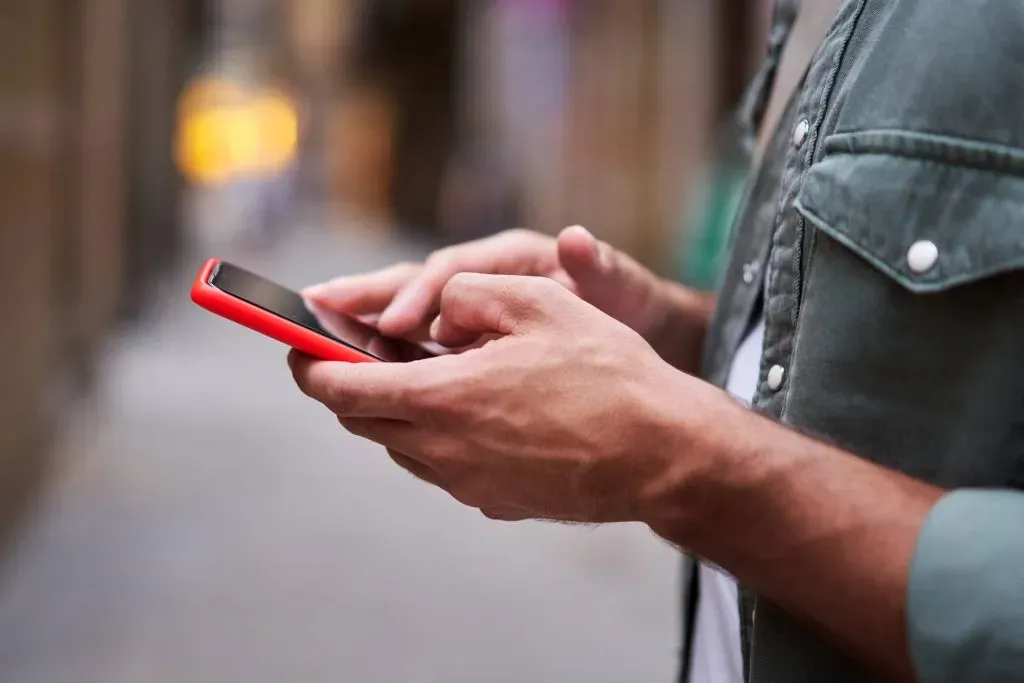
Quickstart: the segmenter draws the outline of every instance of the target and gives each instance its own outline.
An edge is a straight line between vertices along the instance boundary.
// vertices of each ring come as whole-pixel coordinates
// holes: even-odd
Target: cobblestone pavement
[[[676,554],[638,526],[591,529],[491,522],[397,470],[379,448],[345,434],[326,411],[304,399],[290,383],[282,347],[196,309],[186,299],[189,271],[174,282],[149,320],[124,333],[109,349],[96,396],[65,428],[59,465],[14,557],[0,575],[0,679],[6,683],[222,683],[319,682],[448,683],[583,683],[666,682],[672,678],[676,647]],[[417,251],[364,233],[301,231],[270,252],[232,255],[240,262],[292,286],[417,255]]]

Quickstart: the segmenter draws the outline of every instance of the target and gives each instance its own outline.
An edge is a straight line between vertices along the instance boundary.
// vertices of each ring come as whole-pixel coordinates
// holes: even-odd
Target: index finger
[[[415,386],[417,372],[413,363],[349,363],[318,360],[294,350],[289,353],[289,365],[296,383],[304,394],[321,403],[340,417],[383,418],[398,420],[412,420],[416,415],[411,388]]]
[[[545,269],[538,255],[543,249],[545,238],[531,233],[505,233],[441,250],[430,256],[420,272],[402,288],[392,303],[384,312],[378,322],[381,331],[391,336],[402,336],[428,322],[439,310],[442,292],[453,276],[465,272],[476,272],[498,274],[536,274]]]
[[[545,304],[560,293],[565,293],[564,288],[547,278],[463,273],[452,278],[442,293],[441,313],[431,330],[435,341],[447,346],[459,346],[470,343],[486,334],[505,336],[520,334],[535,322],[546,320]]]
[[[379,314],[389,306],[398,292],[417,276],[423,266],[413,263],[400,263],[375,272],[341,277],[303,290],[303,295],[312,301],[333,311],[350,315],[366,315]]]

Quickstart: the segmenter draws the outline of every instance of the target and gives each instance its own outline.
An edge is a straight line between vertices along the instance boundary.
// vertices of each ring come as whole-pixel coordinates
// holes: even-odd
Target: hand
[[[465,353],[403,364],[323,362],[292,352],[290,364],[301,390],[326,405],[349,431],[384,445],[399,464],[492,518],[504,520],[539,519],[591,523],[634,521],[647,524],[655,533],[732,573],[741,582],[837,644],[855,659],[896,680],[914,680],[907,644],[907,594],[916,544],[927,518],[944,491],[807,437],[747,411],[718,390],[667,366],[638,335],[549,280],[543,278],[460,274],[444,287],[434,337],[453,346],[490,333],[498,338]]]
[[[439,310],[442,291],[453,275],[464,272],[536,276],[552,279],[594,306],[636,331],[670,362],[687,371],[694,371],[710,307],[705,298],[661,279],[623,253],[597,240],[583,227],[577,226],[565,229],[556,239],[526,230],[514,230],[435,252],[424,264],[404,263],[369,274],[344,277],[307,289],[303,294],[311,301],[336,312],[357,316],[375,324],[384,335],[420,341],[427,340],[429,326]]]
[[[484,346],[461,354],[404,364],[352,364],[321,362],[294,352],[290,359],[295,379],[304,392],[327,406],[350,432],[383,444],[402,466],[491,517],[507,520],[537,518],[579,522],[611,522],[643,519],[641,509],[666,471],[677,467],[681,452],[674,445],[676,425],[668,416],[679,410],[666,394],[674,376],[704,386],[667,366],[637,333],[584,302],[550,280],[532,277],[461,274],[449,280],[441,295],[441,314],[433,329],[436,340],[456,347],[487,333],[498,336]]]

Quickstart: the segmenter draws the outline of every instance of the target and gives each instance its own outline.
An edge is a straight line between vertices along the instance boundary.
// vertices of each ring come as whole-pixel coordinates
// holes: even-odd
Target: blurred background
[[[596,530],[491,523],[395,469],[381,450],[343,434],[329,415],[296,394],[280,346],[194,308],[186,288],[204,257],[223,256],[294,287],[423,255],[440,245],[522,225],[550,233],[579,222],[661,273],[700,287],[714,287],[744,171],[730,118],[765,49],[769,0],[1,0],[0,9],[0,678],[7,683],[91,683],[211,681],[605,682],[671,680],[677,651],[677,556],[643,529],[624,526]]]

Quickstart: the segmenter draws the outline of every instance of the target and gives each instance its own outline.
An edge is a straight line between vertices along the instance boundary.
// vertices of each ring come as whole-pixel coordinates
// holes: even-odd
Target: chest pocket
[[[879,462],[945,486],[1024,486],[1024,151],[912,133],[882,131],[835,135],[824,141],[823,156],[806,175],[795,205],[812,235],[785,417],[790,423]]]

